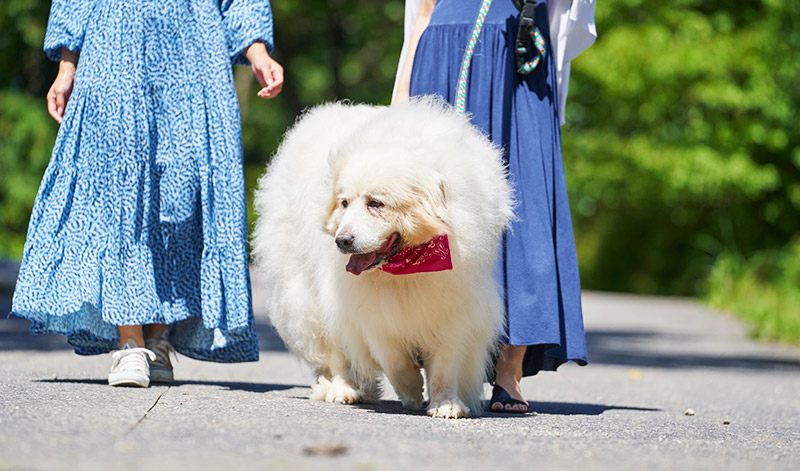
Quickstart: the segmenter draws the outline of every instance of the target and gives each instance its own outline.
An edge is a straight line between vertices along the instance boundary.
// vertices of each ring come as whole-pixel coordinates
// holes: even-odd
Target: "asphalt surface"
[[[495,415],[458,420],[434,419],[402,408],[388,385],[381,405],[344,406],[308,400],[312,378],[308,369],[286,352],[264,316],[255,279],[254,294],[261,345],[261,360],[257,363],[230,365],[204,363],[181,357],[175,368],[176,384],[145,389],[113,388],[106,385],[110,356],[79,357],[73,354],[63,338],[55,335],[29,336],[27,321],[0,316],[0,470],[248,469],[293,470],[319,469],[368,470],[454,469],[473,470],[518,469],[663,469],[800,470],[800,350],[751,342],[739,322],[690,300],[584,292],[584,306],[590,365],[582,368],[568,363],[557,372],[524,379],[522,386],[534,412],[525,416]],[[0,292],[0,312],[9,312],[10,298]]]

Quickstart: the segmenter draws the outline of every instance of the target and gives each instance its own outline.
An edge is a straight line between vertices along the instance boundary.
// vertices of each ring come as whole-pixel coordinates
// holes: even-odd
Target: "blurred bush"
[[[708,279],[708,299],[715,307],[738,314],[748,322],[755,337],[768,340],[774,340],[790,343],[800,343],[800,269],[800,238],[782,250],[760,251],[745,259],[736,253],[725,252],[718,258]]]
[[[0,257],[6,256],[17,257],[21,256],[29,219],[40,181],[49,160],[55,138],[56,128],[45,108],[43,99],[32,97],[24,92],[9,90],[0,93]]]
[[[798,232],[800,208],[800,121],[796,115],[800,99],[800,2],[766,1],[679,0],[666,3],[653,0],[604,0],[597,3],[598,43],[574,62],[566,127],[563,134],[566,167],[584,286],[589,288],[653,293],[692,294],[703,292],[704,282],[717,258],[730,253],[745,259],[763,249],[781,250]]]
[[[19,258],[21,255],[33,202],[44,170],[49,160],[58,125],[48,116],[44,97],[58,68],[45,58],[42,48],[50,2],[37,0],[12,0],[0,3],[0,257]]]

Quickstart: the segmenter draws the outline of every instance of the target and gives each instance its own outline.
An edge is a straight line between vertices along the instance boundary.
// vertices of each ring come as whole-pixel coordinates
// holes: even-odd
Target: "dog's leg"
[[[488,350],[486,346],[487,342],[478,341],[483,335],[467,335],[459,342],[451,339],[445,344],[440,344],[426,359],[425,364],[430,394],[430,403],[427,410],[429,416],[445,418],[458,418],[481,413],[482,408],[481,399],[482,385],[486,370],[486,364],[488,360]]]
[[[494,335],[481,335],[485,332],[481,332],[475,336],[473,348],[462,354],[453,373],[458,375],[458,396],[469,408],[473,415],[479,415],[483,412],[484,406],[482,399],[484,384],[487,378],[487,370],[491,357],[489,345],[494,345]]]
[[[363,401],[363,392],[358,388],[353,386],[349,364],[341,351],[335,350],[330,353],[329,366],[331,374],[331,379],[329,380],[323,376],[318,377],[318,384],[312,387],[312,391],[311,398],[328,402],[347,404],[358,403]]]
[[[415,410],[421,409],[424,403],[423,392],[423,380],[419,366],[413,360],[406,351],[398,347],[390,350],[384,346],[381,350],[381,355],[377,359],[404,407]]]

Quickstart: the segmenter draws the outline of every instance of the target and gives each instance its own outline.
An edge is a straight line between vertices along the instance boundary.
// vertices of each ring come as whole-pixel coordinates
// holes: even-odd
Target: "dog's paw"
[[[327,379],[321,376],[317,380],[317,384],[313,385],[311,389],[310,399],[315,400],[321,401],[325,401],[328,391],[330,388],[332,383]]]
[[[433,417],[440,418],[463,418],[471,413],[470,409],[462,402],[458,398],[453,398],[437,402],[432,402],[427,410],[427,414]]]
[[[336,378],[332,381],[327,380],[326,378],[320,377],[317,384],[312,387],[311,399],[335,403],[346,404],[350,404],[363,402],[364,398],[362,391],[356,389],[351,386],[345,381],[340,378]]]
[[[327,392],[325,399],[325,401],[334,403],[345,404],[350,404],[363,402],[363,396],[362,392],[345,384],[339,384],[333,383]]]
[[[410,397],[406,396],[400,396],[399,398],[402,405],[406,408],[414,410],[420,410],[424,404],[424,400],[421,391],[419,394]]]

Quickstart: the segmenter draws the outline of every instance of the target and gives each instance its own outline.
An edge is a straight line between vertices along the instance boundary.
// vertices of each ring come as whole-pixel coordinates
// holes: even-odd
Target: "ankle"
[[[515,388],[519,387],[520,380],[514,374],[510,373],[501,372],[497,372],[495,380],[495,383],[506,389],[510,387]]]
[[[127,344],[131,341],[135,343],[136,347],[141,347],[141,348],[145,347],[144,339],[143,338],[131,337],[127,337],[123,338],[120,338],[120,349],[124,349]]]
[[[149,339],[168,340],[169,334],[170,326],[165,324],[152,324],[144,326],[143,331],[143,335],[145,339]]]

